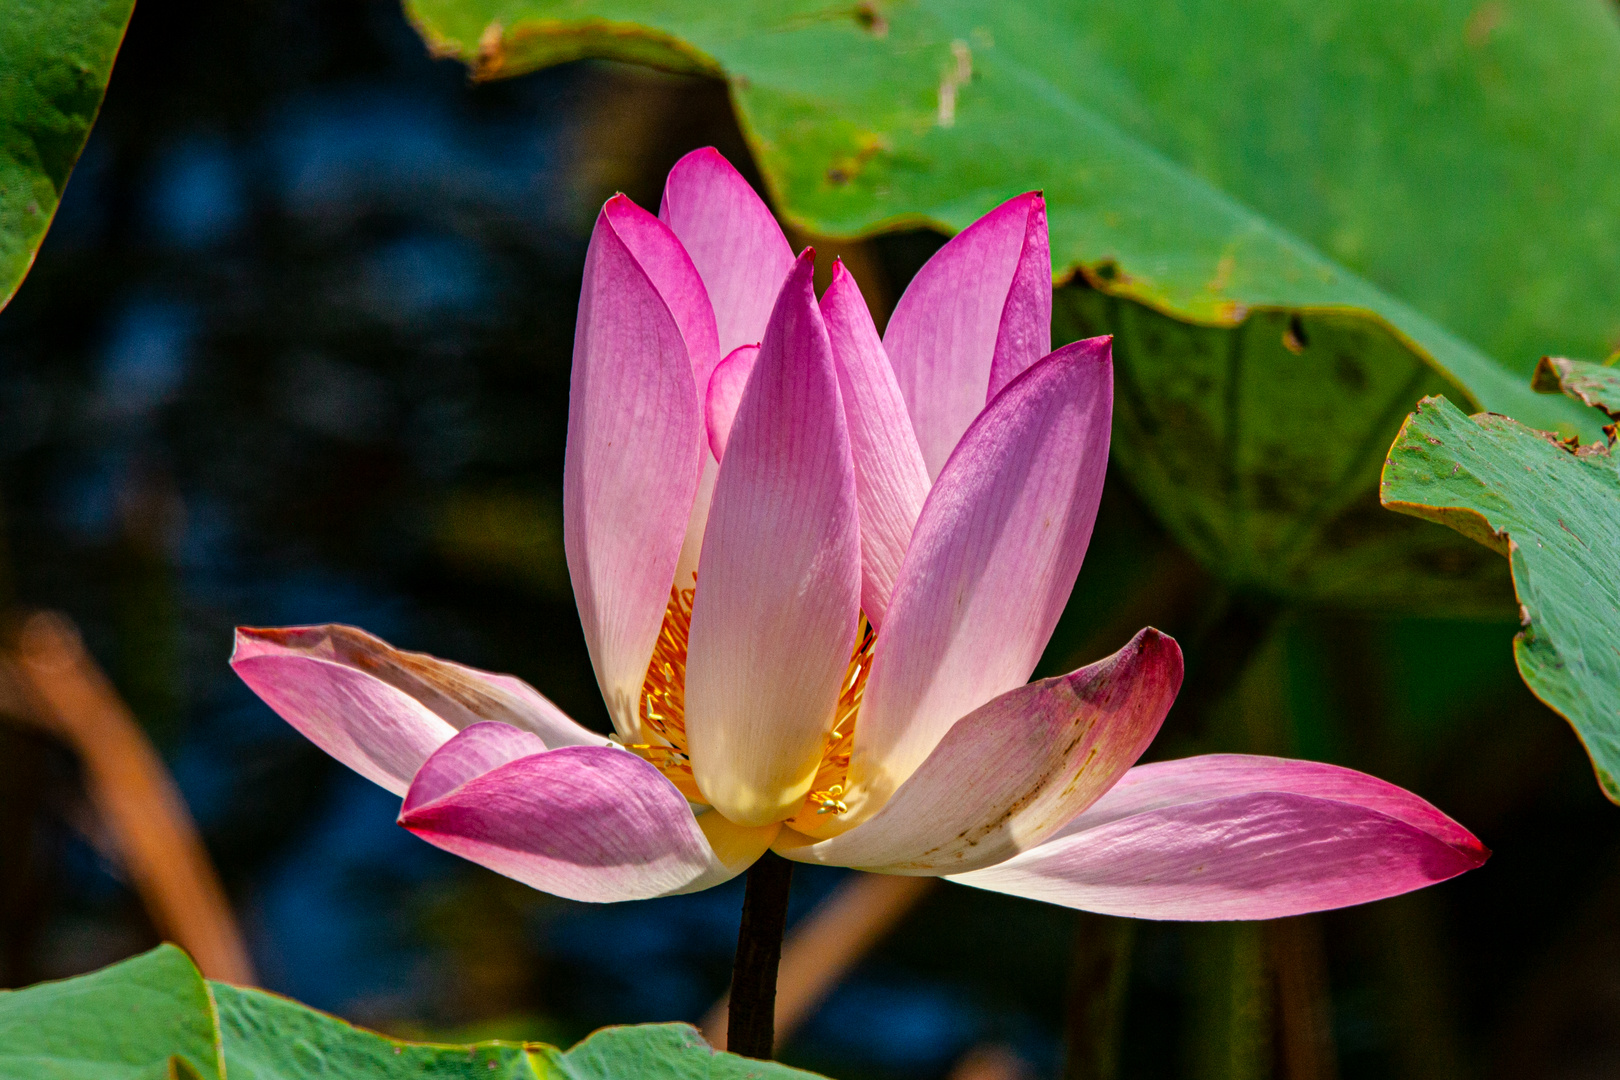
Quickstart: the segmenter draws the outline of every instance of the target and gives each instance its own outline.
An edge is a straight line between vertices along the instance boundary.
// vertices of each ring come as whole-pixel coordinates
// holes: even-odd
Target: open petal
[[[1114,655],[1067,675],[1015,688],[981,707],[952,727],[927,759],[873,818],[842,834],[816,843],[784,830],[775,847],[789,858],[904,874],[958,873],[998,863],[1046,839],[1111,788],[1149,745],[1174,699],[1182,680],[1182,655],[1174,640],[1149,627]]]
[[[704,281],[689,254],[668,225],[621,194],[607,200],[602,212],[616,235],[654,286],[680,330],[693,369],[695,386],[702,389],[723,355],[718,342],[716,318]]]
[[[720,357],[743,345],[760,343],[779,290],[794,262],[793,252],[769,209],[740,174],[712,147],[695,150],[678,161],[668,176],[659,215],[680,240],[701,275],[713,307],[718,328]]]
[[[809,790],[854,643],[860,591],[859,539],[853,468],[831,351],[812,288],[813,252],[798,261],[779,299],[734,420],[717,483],[702,551],[689,637],[685,695],[687,736],[696,782],[710,802],[731,820],[748,826],[784,819]]]
[[[841,262],[835,262],[832,280],[820,303],[832,346],[848,426],[859,501],[862,559],[862,609],[875,628],[882,626],[903,557],[929,489],[930,479],[895,376],[857,283]]]
[[[952,723],[1030,677],[1072,589],[1093,527],[1105,475],[1111,416],[1112,386],[1109,339],[1097,338],[1072,344],[1049,355],[1009,384],[973,424],[929,493],[903,562],[874,661],[854,739],[850,778],[856,819],[870,813],[922,763]]]
[[[1052,280],[1044,197],[1030,192],[1002,204],[949,241],[919,271],[896,306],[883,339],[906,402],[930,476],[937,476],[955,445],[979,411],[999,390],[1051,349]]]
[[[705,406],[705,414],[709,447],[716,461],[723,459],[724,452],[741,398],[759,352],[758,346],[744,345],[735,350],[722,361],[709,382]]]
[[[669,306],[616,227],[627,220],[638,224],[643,248],[659,223],[643,213],[638,217],[622,207],[599,215],[588,250],[575,338],[564,471],[564,540],[570,575],[593,665],[616,727],[626,737],[637,738],[639,693],[662,620],[697,493],[705,442],[700,402],[689,351]]]
[[[728,833],[728,862],[709,841],[685,799],[653,766],[632,754],[613,747],[577,747],[538,753],[525,734],[498,724],[478,724],[459,734],[429,759],[407,793],[399,824],[436,846],[554,895],[590,902],[642,899],[705,888],[738,874],[762,852],[774,830],[755,830],[752,856]]]
[[[1418,796],[1368,775],[1326,764],[1242,755],[1213,755],[1136,767],[1109,793],[1047,841],[996,866],[951,877],[961,883],[1086,910],[1140,918],[1192,920],[1266,919],[1346,906],[1392,896],[1441,881],[1483,864],[1489,853],[1471,833]]]
[[[282,628],[238,628],[231,664],[236,673],[283,718],[326,752],[385,788],[402,795],[422,762],[459,730],[481,721],[495,720],[529,732],[549,747],[604,744],[607,740],[580,726],[520,679],[480,671],[423,654],[398,650],[360,629],[339,625]]]

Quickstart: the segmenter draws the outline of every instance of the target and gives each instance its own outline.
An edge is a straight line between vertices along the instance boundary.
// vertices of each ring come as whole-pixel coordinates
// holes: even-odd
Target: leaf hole
[[[863,0],[854,10],[854,20],[860,28],[879,38],[886,37],[889,27],[888,21],[878,9],[876,4],[869,0]]]
[[[1309,340],[1304,327],[1302,319],[1297,314],[1290,317],[1282,338],[1282,342],[1285,348],[1295,355],[1303,354],[1309,346]]]

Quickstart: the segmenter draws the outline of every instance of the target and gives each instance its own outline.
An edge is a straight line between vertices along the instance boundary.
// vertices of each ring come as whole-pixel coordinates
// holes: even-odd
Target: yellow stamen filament
[[[694,780],[687,744],[684,710],[684,692],[689,633],[695,588],[673,588],[642,688],[639,713],[645,742],[626,745],[660,770],[689,800],[705,801]],[[857,633],[857,643],[848,666],[822,756],[807,802],[819,814],[843,814],[849,809],[843,801],[855,726],[868,677],[876,633],[862,614]]]

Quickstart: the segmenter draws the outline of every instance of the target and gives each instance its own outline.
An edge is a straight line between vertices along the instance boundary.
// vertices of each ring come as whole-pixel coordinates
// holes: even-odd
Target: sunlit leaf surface
[[[187,956],[170,944],[93,974],[0,994],[0,1080],[399,1080],[743,1080],[816,1080],[815,1074],[713,1050],[689,1024],[657,1024],[602,1029],[566,1052],[547,1045],[490,1042],[467,1046],[424,1044],[391,1039],[273,994],[203,980]]]
[[[1376,5],[1359,2],[1147,3],[829,2],[672,4],[658,0],[406,0],[407,10],[434,51],[463,59],[480,79],[502,77],[583,56],[604,56],[726,78],[743,127],[781,212],[809,233],[846,234],[924,224],[955,231],[1008,195],[1039,185],[1048,197],[1055,270],[1077,280],[1059,301],[1058,338],[1112,331],[1122,381],[1117,459],[1163,519],[1211,570],[1235,584],[1299,598],[1380,607],[1480,609],[1507,597],[1493,571],[1456,547],[1377,520],[1374,480],[1383,448],[1418,395],[1437,392],[1545,427],[1596,435],[1597,425],[1575,402],[1532,395],[1524,379],[1536,354],[1608,352],[1620,326],[1620,191],[1606,165],[1620,153],[1620,20],[1612,6],[1581,0],[1503,0]]]
[[[134,0],[0,0],[0,308],[9,300],[30,268],[98,111]]]
[[[1442,523],[1509,558],[1524,625],[1513,646],[1520,672],[1531,691],[1570,722],[1589,752],[1601,786],[1610,799],[1620,803],[1620,458],[1612,438],[1580,447],[1491,413],[1469,417],[1442,398],[1427,398],[1405,424],[1389,454],[1383,475],[1382,500],[1389,508]],[[1543,368],[1537,385],[1564,389],[1620,414],[1613,368],[1555,360]]]

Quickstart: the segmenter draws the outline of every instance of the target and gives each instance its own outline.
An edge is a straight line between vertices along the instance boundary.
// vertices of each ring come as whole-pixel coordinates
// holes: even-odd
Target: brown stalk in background
[[[89,797],[157,931],[189,952],[205,977],[245,986],[254,982],[253,968],[223,889],[187,809],[163,763],[123,700],[86,650],[73,624],[60,614],[40,613],[28,618],[0,657],[0,711],[62,739],[81,760]]]

